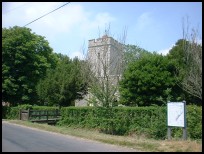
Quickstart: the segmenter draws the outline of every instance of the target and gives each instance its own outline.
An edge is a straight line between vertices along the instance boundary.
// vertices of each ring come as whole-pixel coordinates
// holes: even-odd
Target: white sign
[[[184,102],[168,102],[167,105],[167,114],[168,126],[174,126],[181,127],[185,127],[185,118],[184,120],[185,116],[184,107]]]

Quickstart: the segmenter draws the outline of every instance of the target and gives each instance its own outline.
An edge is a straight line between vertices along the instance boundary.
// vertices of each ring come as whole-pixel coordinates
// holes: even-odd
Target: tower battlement
[[[102,38],[94,39],[89,40],[89,47],[88,45],[89,49],[91,47],[101,46],[106,44],[106,45],[121,46],[122,46],[122,44],[116,40],[111,37],[109,37],[106,35],[105,34]]]

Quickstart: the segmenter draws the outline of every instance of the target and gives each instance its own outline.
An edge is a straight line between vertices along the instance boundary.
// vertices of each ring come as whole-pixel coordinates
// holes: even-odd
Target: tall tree
[[[169,52],[168,57],[171,61],[175,61],[177,65],[177,73],[175,77],[177,78],[177,84],[186,92],[186,96],[190,99],[188,100],[200,104],[202,100],[202,44],[199,44],[199,34],[194,28],[189,34],[189,28],[188,17],[187,19],[187,23],[186,28],[183,24],[183,39],[178,40],[175,45]]]
[[[74,105],[74,101],[79,98],[83,98],[82,97],[86,92],[86,83],[82,82],[85,80],[82,78],[81,71],[81,65],[82,63],[76,58],[75,57],[72,61],[67,55],[58,54],[59,62],[56,67],[57,68],[48,70],[47,73],[46,78],[43,79],[38,83],[37,88],[37,92],[40,99],[41,104],[43,105],[54,106],[52,105],[67,106]]]
[[[184,48],[184,44],[186,44],[191,43],[188,41],[183,39],[179,39],[175,44],[173,48],[171,49],[167,55],[168,60],[174,63],[176,68],[175,75],[175,81],[178,86],[182,89],[183,89],[183,95],[182,93],[183,99],[187,101],[187,103],[197,104],[199,103],[199,99],[185,91],[181,83],[182,83],[185,76],[188,71],[189,67],[186,60],[185,55]]]
[[[153,104],[158,105],[162,105],[166,104],[169,99],[170,101],[173,97],[175,99],[173,100],[179,99],[180,90],[176,84],[175,82],[174,73],[175,69],[176,69],[174,64],[165,57],[164,56],[153,53],[154,54],[150,54],[146,55],[134,62],[129,64],[128,67],[124,73],[123,77],[120,83],[120,87],[121,101],[124,104],[130,106],[148,106]]]
[[[52,49],[49,45],[45,38],[41,36],[31,32],[31,29],[23,27],[14,26],[14,27],[8,29],[6,28],[2,28],[2,101],[9,102],[13,105],[24,103],[36,103],[37,99],[37,96],[35,87],[40,78],[44,77],[45,73],[48,68],[55,67],[56,63],[56,58],[53,54]]]
[[[185,18],[183,21],[183,39],[190,41],[188,42],[184,41],[183,44],[184,56],[186,64],[185,70],[184,73],[182,69],[180,72],[181,75],[182,73],[184,77],[181,83],[183,89],[190,94],[198,98],[202,101],[202,44],[199,44],[199,41],[203,39],[199,37],[199,33],[197,29],[193,28],[189,33],[189,27],[188,16],[185,23]]]

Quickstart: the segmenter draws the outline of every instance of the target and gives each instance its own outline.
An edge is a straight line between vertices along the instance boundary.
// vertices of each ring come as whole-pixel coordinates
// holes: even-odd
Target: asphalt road
[[[131,149],[113,145],[103,143],[86,139],[84,139],[67,135],[64,135],[41,130],[34,128],[27,127],[9,123],[5,121],[2,121],[2,152],[130,152],[137,151],[132,149]]]

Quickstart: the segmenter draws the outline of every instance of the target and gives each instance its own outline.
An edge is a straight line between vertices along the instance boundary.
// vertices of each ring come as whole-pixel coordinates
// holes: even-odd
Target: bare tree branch
[[[183,28],[182,26],[183,32],[183,40],[185,40],[183,45],[184,55],[185,60],[186,64],[185,72],[183,72],[180,70],[179,74],[184,74],[184,78],[181,83],[183,90],[184,90],[190,94],[202,100],[202,46],[203,45],[199,44],[199,35],[198,30],[192,29],[190,34],[189,32],[189,25],[188,16],[186,19],[186,24],[185,26],[185,21],[183,18]],[[202,39],[201,37],[200,40]]]

